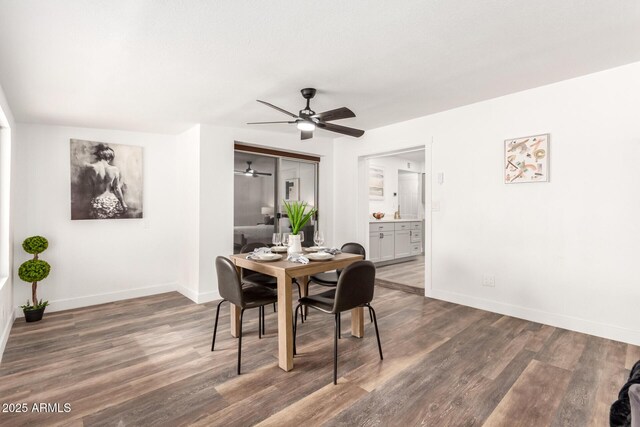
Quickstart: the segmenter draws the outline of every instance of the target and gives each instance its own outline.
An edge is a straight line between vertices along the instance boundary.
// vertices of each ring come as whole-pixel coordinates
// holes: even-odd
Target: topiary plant
[[[28,253],[34,255],[34,258],[25,262],[19,267],[18,274],[20,278],[24,281],[32,284],[32,301],[30,305],[28,301],[26,305],[20,306],[26,311],[44,308],[48,305],[48,301],[37,300],[37,283],[48,276],[51,268],[49,264],[45,261],[38,259],[38,254],[47,249],[48,245],[47,239],[41,236],[33,236],[24,240],[22,245],[24,250]]]
[[[27,253],[36,255],[45,251],[48,247],[48,243],[47,239],[41,236],[33,236],[24,240],[22,247]]]

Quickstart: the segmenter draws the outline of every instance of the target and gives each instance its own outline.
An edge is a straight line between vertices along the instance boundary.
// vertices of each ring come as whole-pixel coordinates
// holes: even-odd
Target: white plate
[[[335,256],[328,253],[323,252],[319,253],[310,253],[305,256],[310,260],[315,261],[325,261],[330,260],[334,258],[334,257]]]
[[[274,246],[270,248],[272,252],[286,252],[288,248],[287,246]]]
[[[282,255],[278,254],[268,253],[264,253],[266,254],[262,254],[257,257],[257,261],[262,261],[267,262],[276,261],[282,259]]]
[[[316,252],[328,249],[328,247],[320,246],[312,246],[304,249],[310,252]]]

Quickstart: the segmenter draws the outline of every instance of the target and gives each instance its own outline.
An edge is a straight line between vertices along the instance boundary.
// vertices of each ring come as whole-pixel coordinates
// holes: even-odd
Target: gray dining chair
[[[337,384],[338,340],[340,333],[340,313],[359,307],[367,307],[373,320],[375,328],[380,358],[383,361],[383,355],[375,311],[370,304],[374,296],[375,274],[375,265],[369,261],[358,261],[344,268],[339,276],[335,290],[330,290],[320,294],[300,298],[294,314],[294,337],[293,341],[294,355],[297,353],[296,344],[298,310],[302,307],[310,307],[324,313],[334,315],[335,322],[334,345],[334,369],[333,376],[334,384]]]
[[[272,290],[265,287],[252,284],[243,284],[234,264],[230,259],[218,255],[215,262],[218,281],[218,287],[220,295],[223,299],[218,303],[216,313],[211,350],[214,351],[220,308],[222,303],[227,301],[241,309],[240,316],[238,340],[237,371],[238,376],[241,372],[242,323],[245,309],[258,308],[259,310],[258,323],[259,339],[264,331],[264,306],[277,302],[277,294]]]

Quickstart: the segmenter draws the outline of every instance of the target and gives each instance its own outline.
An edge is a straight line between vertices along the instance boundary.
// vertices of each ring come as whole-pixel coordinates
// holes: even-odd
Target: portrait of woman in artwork
[[[141,147],[71,139],[71,213],[72,219],[107,219],[142,218],[142,151]]]

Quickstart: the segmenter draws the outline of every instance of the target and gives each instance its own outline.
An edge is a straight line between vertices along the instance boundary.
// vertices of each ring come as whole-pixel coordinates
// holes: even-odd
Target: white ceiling
[[[17,121],[177,133],[198,122],[241,127],[245,121],[284,120],[288,117],[255,102],[261,98],[296,113],[304,105],[298,89],[310,86],[320,90],[311,105],[315,112],[347,105],[359,116],[339,123],[369,129],[640,60],[640,0],[483,0],[405,0],[393,2],[381,0],[268,1],[152,0],[0,0],[0,81]],[[274,125],[270,130],[290,129],[284,125]]]

